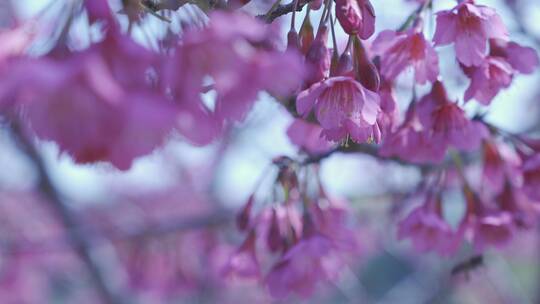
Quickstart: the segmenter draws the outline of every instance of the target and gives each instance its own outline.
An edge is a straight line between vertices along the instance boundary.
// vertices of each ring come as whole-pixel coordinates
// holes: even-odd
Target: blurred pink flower
[[[414,69],[414,76],[417,83],[424,84],[427,82],[434,82],[439,74],[438,57],[436,52],[429,41],[426,41],[423,34],[417,28],[413,28],[404,32],[396,32],[391,30],[387,30],[380,33],[374,41],[372,47],[373,53],[381,57],[381,74],[388,80],[393,80],[410,66]]]
[[[530,47],[525,47],[513,42],[509,42],[505,40],[497,39],[490,39],[490,56],[504,58],[512,67],[515,71],[524,74],[531,74],[539,67],[539,58],[535,49]]]
[[[245,241],[230,257],[222,273],[227,277],[234,277],[248,279],[258,279],[260,276],[260,268],[256,253],[256,235],[254,230],[249,232],[249,233]]]
[[[437,163],[442,161],[446,153],[446,146],[432,140],[427,132],[421,124],[417,116],[415,104],[411,104],[408,109],[405,117],[405,121],[395,130],[386,135],[384,140],[379,150],[379,155],[386,157],[396,156],[405,160],[416,163]]]
[[[115,31],[110,31],[103,41],[81,52],[64,54],[62,59],[51,59],[45,58],[35,59],[25,58],[12,62],[11,81],[5,82],[7,98],[14,100],[23,112],[24,120],[35,134],[42,139],[55,141],[59,146],[60,150],[73,156],[77,163],[91,163],[99,161],[106,161],[123,170],[130,168],[134,158],[148,154],[163,142],[174,126],[176,114],[174,105],[150,88],[145,75],[154,60],[153,54]]]
[[[463,68],[465,72],[471,79],[471,83],[465,93],[465,100],[467,101],[474,98],[479,102],[485,105],[489,105],[493,98],[498,94],[500,90],[509,87],[515,74],[519,73],[528,74],[532,73],[539,66],[539,60],[535,50],[531,48],[521,46],[513,42],[509,42],[498,39],[490,39],[490,55],[484,60],[480,66],[476,67]]]
[[[194,123],[182,122],[187,125],[205,128],[205,119],[198,125],[196,119],[209,116],[217,121],[208,131],[202,133],[209,135],[195,138],[200,143],[208,143],[212,138],[212,130],[219,129],[223,123],[239,121],[243,119],[255,101],[259,92],[263,90],[281,96],[291,93],[299,87],[303,79],[303,68],[300,55],[293,51],[281,52],[274,47],[277,36],[275,29],[251,17],[239,12],[235,13],[215,12],[210,15],[209,25],[202,30],[190,30],[185,33],[181,46],[173,56],[174,64],[166,68],[168,84],[172,89],[174,99],[188,109],[187,113],[194,113]],[[202,101],[200,94],[206,77],[212,80],[211,89],[217,93],[214,109],[210,110]],[[188,133],[190,127],[185,127],[180,129]]]
[[[328,27],[325,24],[318,29],[316,36],[308,48],[305,58],[307,69],[307,73],[304,85],[308,87],[326,78],[329,74],[331,63],[331,53],[327,46],[328,36]]]
[[[420,252],[435,251],[441,255],[451,255],[459,249],[460,239],[458,235],[454,232],[450,226],[443,218],[440,209],[441,200],[436,194],[431,193],[427,193],[424,204],[410,212],[408,216],[399,223],[398,236],[399,239],[410,238],[415,249]]]
[[[540,154],[535,154],[525,160],[522,167],[524,180],[523,191],[532,199],[536,201],[540,201]]]
[[[83,4],[86,10],[90,24],[92,24],[99,21],[112,22],[114,17],[107,0],[84,0]]]
[[[316,124],[310,123],[302,119],[295,119],[291,125],[287,128],[287,134],[291,142],[302,150],[310,154],[320,154],[331,150],[332,144],[324,139],[321,134],[322,132],[322,128]]]
[[[513,75],[513,70],[510,64],[505,61],[504,59],[495,57],[488,57],[477,67],[471,68],[471,84],[465,92],[464,99],[467,101],[473,99],[473,98],[482,104],[489,105],[493,98],[498,94],[501,89],[509,87],[512,81]]]
[[[483,144],[483,167],[482,178],[484,182],[489,188],[493,192],[497,194],[503,190],[507,182],[517,184],[521,176],[520,168],[522,162],[518,155],[509,147],[503,143],[498,143],[487,140]]]
[[[437,13],[437,25],[435,34],[433,39],[436,45],[446,45],[454,42],[457,59],[465,66],[477,66],[481,64],[486,56],[488,39],[493,38],[507,40],[508,36],[507,30],[500,17],[492,8],[481,5],[476,5],[473,0],[464,0],[452,9]]]
[[[369,0],[336,0],[335,14],[341,26],[346,33],[350,35],[358,35],[359,38],[364,39],[368,39],[375,32],[375,12]]]
[[[474,246],[476,250],[481,251],[490,246],[498,247],[499,248],[504,246],[512,239],[514,232],[514,223],[512,215],[508,212],[502,211],[500,212],[487,213],[474,218],[473,223],[473,228],[474,232],[473,237]]]
[[[431,92],[423,97],[418,103],[418,114],[421,123],[430,135],[432,141],[436,142],[440,145],[449,145],[461,150],[472,150],[479,147],[483,139],[488,135],[488,131],[484,124],[478,121],[473,121],[467,118],[463,109],[456,103],[449,100],[447,96],[445,88],[441,82],[437,81],[433,85]]]
[[[307,237],[303,237],[298,243],[288,250],[285,254],[270,271],[266,277],[265,281],[270,293],[273,297],[281,299],[287,297],[290,293],[294,293],[304,298],[309,297],[315,293],[317,285],[322,282],[336,277],[337,273],[342,265],[341,260],[330,240],[323,236],[318,234],[314,234]]]

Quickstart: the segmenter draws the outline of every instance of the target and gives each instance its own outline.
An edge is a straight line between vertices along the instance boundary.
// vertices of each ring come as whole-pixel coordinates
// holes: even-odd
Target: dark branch
[[[279,17],[287,14],[293,12],[294,8],[294,0],[290,3],[285,5],[280,5],[276,8],[263,15],[258,15],[257,18],[259,18],[264,21],[268,23],[272,23],[275,19]],[[314,0],[299,0],[297,8],[297,11],[302,11],[303,7],[307,4]]]
[[[63,202],[59,194],[53,185],[48,172],[42,159],[31,140],[26,137],[17,120],[12,120],[12,135],[19,145],[33,163],[37,171],[40,182],[39,186],[41,194],[44,196],[44,200],[55,213],[63,226],[67,235],[68,242],[71,244],[73,249],[87,268],[91,280],[98,291],[104,303],[109,304],[115,304],[126,303],[118,297],[109,287],[98,263],[91,253],[90,243],[83,232],[79,228],[78,224],[75,217],[69,209]]]

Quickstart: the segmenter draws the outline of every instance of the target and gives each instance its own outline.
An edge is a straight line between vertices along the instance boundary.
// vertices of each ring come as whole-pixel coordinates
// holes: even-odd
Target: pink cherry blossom
[[[382,145],[379,150],[379,155],[386,157],[396,156],[405,160],[416,163],[437,163],[442,161],[446,153],[446,145],[430,139],[429,133],[425,131],[418,118],[416,111],[416,105],[412,104],[408,109],[405,120],[402,124],[393,131],[386,135]]]
[[[323,25],[318,29],[317,34],[306,53],[306,60],[308,72],[305,85],[309,87],[310,86],[324,79],[328,76],[331,64],[331,60],[330,51],[326,45],[328,40],[328,33],[329,31],[327,26]]]
[[[153,60],[153,54],[112,30],[103,41],[81,52],[68,54],[62,59],[21,59],[12,62],[11,81],[4,82],[6,98],[16,101],[16,106],[21,108],[29,127],[39,138],[55,141],[59,146],[60,150],[71,155],[77,163],[89,163],[99,161],[107,161],[121,169],[128,169],[135,158],[149,153],[162,143],[173,128],[176,116],[175,106],[149,87],[144,74],[150,67]]]
[[[473,0],[464,0],[452,9],[437,13],[437,25],[435,34],[433,39],[436,45],[446,45],[451,43],[455,43],[455,47],[457,59],[465,66],[477,66],[482,63],[487,54],[487,49],[488,39],[493,38],[507,40],[508,36],[507,31],[499,15],[492,8],[481,5],[476,5]]]
[[[304,151],[310,154],[320,154],[325,152],[331,149],[332,144],[323,138],[321,134],[323,130],[321,127],[315,124],[307,122],[302,119],[295,119],[291,125],[287,128],[287,134],[289,138],[292,143],[300,148]]]
[[[398,235],[399,239],[410,238],[415,249],[420,252],[435,251],[441,255],[451,255],[456,252],[460,245],[459,238],[456,238],[456,234],[442,216],[440,209],[441,199],[432,193],[428,193],[424,204],[410,212],[408,216],[400,222],[399,226]]]
[[[255,247],[256,236],[254,231],[250,231],[247,238],[237,251],[231,255],[227,264],[223,271],[225,276],[243,278],[250,278],[257,279],[260,275],[260,268],[259,263],[256,256]]]
[[[387,30],[380,33],[373,43],[372,48],[373,54],[381,56],[381,74],[388,80],[393,80],[401,73],[411,66],[414,70],[415,81],[423,85],[427,82],[434,82],[439,74],[438,61],[438,56],[430,42],[426,41],[423,34],[415,28],[402,32],[398,32]]]
[[[486,127],[480,122],[476,121],[472,121],[466,117],[464,110],[456,103],[449,100],[444,87],[441,82],[437,81],[433,85],[431,92],[422,98],[418,103],[418,113],[421,123],[430,133],[432,140],[444,145],[450,145],[458,149],[465,150],[472,150],[478,148],[483,138],[487,135],[488,131]]]
[[[304,298],[306,298],[314,294],[317,286],[321,283],[335,278],[343,265],[339,254],[335,249],[330,240],[321,235],[316,234],[303,238],[295,245],[290,249],[285,254],[270,271],[265,280],[270,293],[273,297],[281,299],[287,297],[290,293],[294,293]]]
[[[367,39],[373,35],[375,28],[375,12],[369,0],[336,0],[336,16],[340,24],[346,33],[350,35],[357,35],[362,39]]]
[[[83,4],[87,12],[90,25],[98,21],[104,21],[110,23],[113,21],[113,14],[110,8],[107,0],[84,0]]]
[[[475,248],[479,251],[484,250],[487,246],[501,247],[505,246],[512,238],[515,229],[514,228],[513,219],[510,213],[506,212],[499,212],[491,214],[485,214],[475,218],[473,226],[474,233],[473,240]]]
[[[525,47],[513,42],[509,42],[505,40],[497,39],[490,39],[490,56],[504,58],[512,67],[515,71],[524,74],[531,74],[539,67],[539,58],[537,52],[532,47]]]
[[[533,200],[540,201],[540,154],[535,154],[524,161],[522,169],[523,171],[524,182],[523,189],[526,194]]]
[[[508,182],[517,184],[520,176],[519,168],[520,168],[522,162],[518,155],[505,144],[488,141],[484,141],[483,146],[483,168],[482,177],[489,189],[495,193],[500,193],[504,188],[506,183]]]
[[[307,116],[312,109],[315,109],[315,115],[324,130],[323,133],[329,140],[338,141],[344,139],[348,134],[355,142],[362,142],[368,140],[374,133],[374,128],[378,128],[375,122],[380,111],[379,100],[379,96],[375,93],[366,89],[359,83],[351,77],[338,76],[329,78],[316,84],[299,94],[296,102],[297,110],[301,115]]]
[[[479,67],[474,67],[473,69],[470,86],[468,88],[465,93],[464,99],[467,101],[473,99],[473,98],[484,105],[488,105],[501,89],[509,87],[512,81],[513,74],[513,70],[510,64],[500,58],[492,57],[487,57]]]
[[[274,94],[285,95],[296,89],[302,81],[303,71],[299,55],[294,52],[279,52],[273,46],[276,34],[274,29],[242,13],[216,13],[211,14],[209,26],[202,30],[191,30],[186,33],[180,50],[175,54],[177,66],[171,67],[174,83],[170,84],[176,92],[200,92],[204,76],[210,76],[213,81],[213,88],[217,94],[215,107],[214,111],[217,119],[224,122],[241,120],[252,106],[260,90],[267,90]],[[205,108],[201,101],[200,96],[191,93],[178,101],[187,107],[196,109]],[[261,49],[257,46],[268,46]],[[178,72],[182,75],[173,75]],[[182,82],[177,80],[186,80]]]
[[[465,100],[475,99],[484,105],[488,105],[501,89],[509,87],[515,74],[519,73],[530,74],[538,67],[539,61],[538,57],[534,49],[523,47],[513,42],[509,43],[503,40],[497,39],[490,39],[490,55],[477,67],[464,68],[465,72],[472,79],[469,87],[465,93]]]

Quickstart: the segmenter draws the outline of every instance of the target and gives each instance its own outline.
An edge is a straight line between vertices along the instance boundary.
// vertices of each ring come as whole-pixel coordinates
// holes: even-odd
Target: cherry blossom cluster
[[[224,271],[227,276],[253,279],[264,282],[273,298],[285,298],[291,293],[306,298],[312,296],[321,285],[339,279],[341,273],[349,265],[353,265],[360,252],[359,236],[353,224],[347,202],[328,196],[321,184],[315,168],[306,167],[284,156],[273,161],[278,170],[274,186],[274,194],[270,203],[258,203],[253,194],[236,217],[237,227],[247,235],[243,243],[229,259]],[[311,189],[309,181],[315,180],[315,189]]]
[[[534,73],[540,63],[536,50],[511,41],[503,20],[494,9],[471,0],[461,0],[448,10],[433,12],[435,0],[414,1],[417,7],[399,28],[380,30],[375,27],[377,13],[369,0],[294,0],[288,5],[275,4],[265,15],[254,17],[241,9],[248,1],[211,1],[202,24],[185,26],[180,32],[168,31],[154,50],[135,41],[130,30],[149,13],[169,23],[162,10],[175,11],[188,4],[183,1],[122,1],[122,10],[118,13],[107,0],[83,0],[64,25],[52,46],[37,56],[31,50],[41,38],[33,21],[0,31],[0,114],[10,123],[21,127],[23,137],[54,142],[62,153],[69,155],[76,164],[107,163],[120,170],[129,170],[135,159],[150,154],[175,135],[194,145],[205,146],[220,140],[247,117],[262,91],[266,92],[294,117],[286,132],[289,139],[299,150],[297,155],[276,157],[271,166],[278,171],[271,191],[262,199],[254,192],[236,216],[236,224],[244,239],[233,252],[222,250],[213,232],[138,242],[110,240],[125,271],[129,286],[157,299],[164,285],[171,294],[209,279],[195,275],[205,265],[196,265],[198,251],[188,253],[189,261],[176,260],[177,249],[188,243],[205,254],[219,274],[211,272],[212,285],[217,277],[251,279],[266,287],[273,298],[310,297],[325,283],[338,280],[344,271],[358,259],[361,253],[357,226],[347,202],[328,195],[319,176],[319,163],[331,154],[343,151],[364,152],[382,161],[391,161],[421,169],[422,181],[403,203],[406,213],[396,226],[398,239],[409,239],[416,250],[453,256],[468,243],[478,252],[508,244],[517,232],[536,226],[540,213],[540,140],[529,134],[509,133],[486,121],[485,112],[502,90],[510,87],[517,75]],[[454,63],[469,86],[462,92],[451,92],[440,65],[439,49],[453,47]],[[69,40],[73,17],[82,17],[93,34],[87,46]],[[412,100],[401,111],[396,88],[409,78]],[[285,38],[274,19],[290,13],[292,23]],[[445,210],[461,202],[464,212],[452,221]],[[149,222],[165,216],[150,207],[144,213]],[[434,20],[436,29],[431,38],[424,25]],[[88,223],[90,227],[116,221],[98,215],[100,224]],[[295,20],[300,13],[305,16],[297,32]],[[346,33],[346,44],[338,43],[340,33]],[[19,287],[15,276],[5,285]],[[120,14],[127,16],[128,28],[121,22]],[[469,110],[474,102],[483,112]],[[25,256],[11,256],[25,262]],[[317,13],[318,23],[311,21]]]

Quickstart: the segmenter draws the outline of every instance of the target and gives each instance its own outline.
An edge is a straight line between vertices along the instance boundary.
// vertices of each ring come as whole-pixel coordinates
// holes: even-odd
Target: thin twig
[[[32,162],[36,169],[39,179],[39,185],[40,193],[45,197],[44,202],[56,213],[66,232],[69,242],[76,253],[84,264],[88,271],[90,278],[104,303],[111,304],[117,304],[126,303],[120,297],[111,290],[106,281],[100,269],[99,264],[91,254],[90,243],[79,228],[75,217],[69,209],[63,202],[58,192],[52,183],[50,176],[42,159],[31,140],[27,138],[16,120],[13,120],[11,129],[13,137]]]
[[[269,12],[265,14],[261,15],[259,15],[256,17],[268,23],[272,23],[275,19],[279,17],[287,14],[292,12],[294,10],[295,6],[295,0],[290,3],[285,5],[280,5],[274,8]],[[296,11],[302,11],[303,7],[307,4],[314,0],[299,0],[297,4]]]

